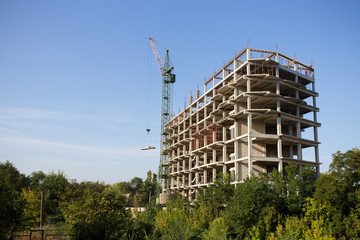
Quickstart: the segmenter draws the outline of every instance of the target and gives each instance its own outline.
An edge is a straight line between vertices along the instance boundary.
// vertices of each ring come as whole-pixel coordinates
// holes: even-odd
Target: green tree
[[[271,233],[275,230],[278,224],[280,224],[281,220],[282,220],[281,217],[274,206],[273,206],[265,208],[263,213],[257,224],[253,226],[251,230],[249,231],[249,235],[251,239],[268,239],[271,237]]]
[[[125,237],[127,239],[137,240],[150,239],[158,239],[159,237],[158,235],[154,233],[155,227],[155,217],[157,212],[161,209],[159,205],[149,205],[144,212],[142,211],[136,211],[134,208],[133,214],[135,214],[135,218],[134,216],[129,222],[129,225],[126,232]]]
[[[138,177],[134,177],[134,178],[130,180],[129,195],[129,199],[132,207],[133,206],[140,206],[141,204],[141,194],[140,192],[143,186],[143,181],[142,179]]]
[[[303,230],[303,235],[305,240],[320,239],[326,240],[335,239],[332,235],[332,228],[330,218],[330,213],[327,207],[323,204],[319,202],[312,198],[308,198],[305,204],[303,209],[304,213],[303,221],[306,227]]]
[[[87,181],[79,183],[75,181],[73,181],[66,186],[65,191],[60,194],[60,205],[62,205],[65,203],[74,201],[84,197],[84,195],[94,193],[101,193],[108,187],[103,184],[104,183]]]
[[[295,240],[302,239],[303,237],[303,229],[305,228],[303,220],[296,216],[286,216],[284,224],[284,227],[280,222],[278,225],[275,232],[274,233],[270,233],[268,239],[275,240]]]
[[[230,236],[235,238],[243,239],[250,234],[250,230],[257,225],[261,218],[265,215],[267,208],[274,205],[274,195],[266,179],[253,176],[244,180],[244,183],[238,184],[235,189],[235,195],[228,203],[225,210],[224,215],[225,222],[229,229]]]
[[[220,216],[221,211],[223,210],[229,201],[234,195],[234,185],[230,183],[232,180],[229,175],[225,175],[219,174],[211,186],[202,192],[200,192],[194,204],[196,209],[199,205],[202,205],[209,209],[208,210],[210,215],[211,221]]]
[[[351,209],[350,214],[344,218],[345,230],[346,236],[350,239],[360,239],[360,189],[356,190],[357,201],[357,205],[356,207]]]
[[[358,227],[355,233],[349,229],[349,226],[356,225],[356,216],[359,205],[359,196],[358,198],[360,185],[360,151],[357,147],[344,153],[339,152],[339,151],[333,154],[333,161],[330,165],[328,173],[321,174],[315,185],[316,188],[315,193],[315,199],[326,206],[331,213],[331,221],[333,225],[332,228],[336,237],[346,237],[346,232],[352,232],[351,235],[360,237],[360,231]],[[349,216],[353,216],[350,221]]]
[[[23,215],[22,213],[23,225],[27,227],[25,228],[30,228],[35,226],[39,224],[40,220],[40,195],[33,191],[29,188],[23,188],[22,191],[21,196],[25,203],[24,208]]]
[[[114,186],[111,186],[115,189],[114,190],[120,194],[126,195],[126,194],[130,193],[130,183],[128,182],[122,181],[124,182],[119,182],[112,185]]]
[[[155,234],[157,234],[158,238],[170,240],[177,240],[175,239],[182,240],[191,239],[194,234],[192,231],[192,227],[189,220],[190,208],[188,204],[181,196],[177,194],[172,200],[168,202],[166,210],[159,210],[156,215],[155,220],[156,231]]]
[[[64,219],[60,207],[60,203],[62,199],[62,195],[65,194],[67,187],[71,186],[63,172],[59,171],[57,173],[53,172],[46,175],[43,181],[38,189],[44,193],[44,199],[43,210],[44,222],[48,224],[54,224],[64,222]]]
[[[7,160],[4,164],[0,162],[0,179],[5,185],[14,190],[20,193],[22,190],[22,188],[27,188],[30,184],[30,179],[26,176],[25,175],[20,173],[16,167],[11,163]]]
[[[5,239],[15,232],[23,229],[26,225],[24,221],[23,216],[24,209],[26,202],[21,196],[22,189],[28,187],[30,183],[30,179],[23,174],[21,174],[15,166],[8,161],[4,163],[0,163],[0,240],[1,238]]]
[[[277,196],[276,201],[277,211],[282,214],[300,216],[302,213],[302,206],[306,201],[307,198],[313,196],[314,189],[314,185],[316,180],[315,176],[315,172],[313,168],[306,166],[299,170],[298,165],[290,164],[285,167],[284,172],[280,172],[275,169],[269,176],[269,180],[273,183]]]
[[[12,188],[7,185],[4,180],[0,178],[0,239],[7,239],[15,232],[22,229],[22,217],[25,201],[21,197],[19,192]]]
[[[46,174],[44,172],[40,171],[35,171],[37,172],[32,172],[30,176],[30,186],[32,190],[37,192],[41,192],[41,185],[44,181],[46,177]]]
[[[308,198],[305,203],[303,209],[303,215],[302,217],[287,215],[283,223],[279,222],[275,232],[268,231],[267,239],[288,240],[306,239],[307,240],[318,239],[329,240],[333,240],[335,239],[332,235],[330,218],[330,214],[325,205],[318,202],[312,198]],[[255,239],[260,239],[258,238],[252,238]]]
[[[154,173],[153,175],[151,171],[148,171],[147,173],[147,177],[140,189],[140,205],[145,206],[151,203],[152,200],[153,202],[156,200],[157,186],[158,188],[157,179],[157,175]]]
[[[75,239],[93,240],[102,239],[106,240],[111,239],[123,239],[126,234],[131,215],[125,208],[125,196],[115,195],[113,192],[105,191],[101,193],[95,192],[86,192],[84,196],[65,205],[63,209],[64,211],[66,222],[73,226]]]
[[[205,231],[202,237],[202,239],[207,240],[215,240],[213,239],[220,240],[226,240],[227,238],[228,231],[228,227],[225,223],[224,219],[221,217],[217,218],[215,218],[211,223],[208,230]]]

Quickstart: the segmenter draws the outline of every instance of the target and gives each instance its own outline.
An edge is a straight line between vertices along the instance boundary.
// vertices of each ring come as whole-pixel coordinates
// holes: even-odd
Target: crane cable
[[[149,47],[148,46],[147,57],[147,83],[146,89],[147,93],[146,94],[146,130],[151,129],[151,89],[151,83],[152,65],[151,67],[152,62],[150,59],[151,48]]]
[[[147,68],[146,87],[146,115],[145,120],[146,134],[144,142],[144,146],[150,146],[151,144],[150,132],[151,130],[151,97],[152,99],[151,92],[151,81],[152,69],[151,52],[152,51],[150,47],[148,47],[147,56]]]

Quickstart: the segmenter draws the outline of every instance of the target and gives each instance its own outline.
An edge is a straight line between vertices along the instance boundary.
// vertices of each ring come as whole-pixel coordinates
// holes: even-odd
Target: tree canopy
[[[110,185],[99,182],[78,182],[68,179],[62,171],[46,173],[40,171],[34,172],[28,176],[21,174],[11,162],[0,163],[0,239],[7,239],[16,232],[33,228],[39,225],[39,210],[41,192],[44,192],[44,224],[51,224],[55,226],[67,226],[72,228],[72,238],[77,239],[287,239],[360,239],[360,149],[354,148],[343,153],[335,152],[328,172],[323,173],[316,179],[315,170],[309,166],[300,168],[296,165],[286,164],[282,173],[274,169],[271,174],[250,177],[235,185],[230,176],[218,175],[210,187],[197,193],[195,202],[190,203],[179,194],[175,194],[164,208],[156,203],[156,196],[159,191],[156,174],[148,172],[145,180],[135,177],[129,181],[120,182]]]

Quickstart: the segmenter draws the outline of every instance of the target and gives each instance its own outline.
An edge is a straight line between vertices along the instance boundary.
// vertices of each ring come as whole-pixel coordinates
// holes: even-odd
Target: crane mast
[[[159,54],[152,38],[149,38],[156,60],[162,76],[162,92],[161,115],[161,126],[160,149],[160,160],[158,172],[158,176],[159,182],[162,187],[162,191],[166,190],[168,186],[167,180],[168,178],[168,166],[167,168],[168,160],[168,154],[167,150],[168,146],[168,134],[165,130],[165,125],[170,119],[170,113],[171,91],[171,87],[175,80],[175,74],[172,74],[173,67],[170,66],[169,55],[169,50],[166,49],[166,53],[165,57],[164,64],[162,62]]]

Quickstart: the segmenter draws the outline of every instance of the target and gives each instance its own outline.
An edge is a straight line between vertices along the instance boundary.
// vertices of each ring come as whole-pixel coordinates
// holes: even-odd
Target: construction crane
[[[165,130],[165,125],[170,119],[170,111],[171,91],[171,87],[175,80],[175,74],[172,74],[173,66],[170,66],[169,57],[169,51],[167,48],[165,57],[164,64],[163,63],[158,52],[153,39],[149,38],[157,63],[161,73],[162,79],[162,90],[161,121],[160,154],[160,160],[158,172],[158,180],[162,187],[162,191],[167,190],[167,184],[168,170],[167,166],[168,162],[168,154],[167,150],[168,144],[168,134]]]

